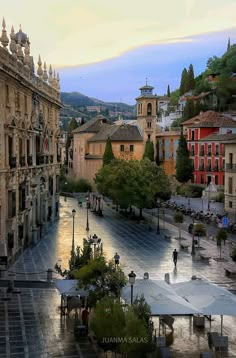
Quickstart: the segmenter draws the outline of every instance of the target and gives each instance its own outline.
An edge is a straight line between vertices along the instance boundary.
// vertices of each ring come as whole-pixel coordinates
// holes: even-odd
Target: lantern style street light
[[[90,198],[86,197],[86,202],[87,216],[86,231],[89,231],[89,219],[88,215],[89,205],[89,199]]]
[[[159,212],[161,204],[161,202],[159,198],[157,200],[157,228],[156,232],[159,236],[160,232],[160,228],[159,217]]]
[[[135,275],[134,271],[132,271],[128,274],[129,280],[129,282],[131,286],[131,306],[133,303],[133,286],[135,283],[136,273]]]
[[[73,224],[72,233],[72,248],[71,253],[73,262],[73,266],[74,266],[75,256],[75,251],[74,236],[74,217],[75,219],[76,210],[74,209],[73,208],[72,213]]]
[[[191,255],[194,256],[195,254],[195,242],[194,229],[194,225],[195,221],[193,217],[193,221],[192,236],[192,244]]]

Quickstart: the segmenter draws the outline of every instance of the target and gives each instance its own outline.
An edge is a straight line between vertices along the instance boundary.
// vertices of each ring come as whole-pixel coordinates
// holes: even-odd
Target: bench
[[[227,265],[229,266],[224,267],[226,277],[227,276],[235,276],[236,274],[236,266],[231,265]]]
[[[211,258],[210,256],[206,254],[200,253],[199,255],[202,260],[204,261],[208,261],[208,263]]]
[[[180,241],[179,244],[181,248],[181,249],[185,250],[189,250],[188,249],[190,246],[190,244],[182,241]]]

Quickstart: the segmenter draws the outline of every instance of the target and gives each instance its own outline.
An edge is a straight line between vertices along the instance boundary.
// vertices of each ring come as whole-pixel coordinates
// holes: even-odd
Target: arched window
[[[152,104],[150,103],[148,103],[147,108],[147,115],[152,115]]]

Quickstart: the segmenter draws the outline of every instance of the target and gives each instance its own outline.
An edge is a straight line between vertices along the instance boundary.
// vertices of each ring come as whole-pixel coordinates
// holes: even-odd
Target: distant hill
[[[79,92],[61,92],[61,99],[64,105],[68,105],[78,109],[78,107],[95,106],[103,106],[107,108],[108,110],[112,110],[122,112],[129,112],[134,113],[135,106],[130,105],[123,103],[110,102],[106,102],[90,97],[87,96]]]

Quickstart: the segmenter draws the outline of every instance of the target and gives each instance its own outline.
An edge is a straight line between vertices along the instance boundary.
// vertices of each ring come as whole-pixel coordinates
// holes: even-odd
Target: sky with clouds
[[[157,93],[161,94],[165,92],[168,84],[174,89],[178,87],[182,70],[192,62],[196,75],[205,69],[207,59],[211,56],[216,55],[221,56],[226,48],[229,35],[233,44],[236,40],[236,0],[149,0],[145,2],[138,0],[43,0],[39,2],[34,0],[21,0],[19,9],[19,0],[11,0],[11,2],[5,1],[1,3],[1,12],[5,19],[9,32],[12,24],[17,31],[20,23],[23,31],[29,35],[31,44],[31,51],[36,61],[39,53],[41,58],[60,72],[61,78],[61,86],[63,91],[77,91],[104,100],[132,103],[138,94],[138,89],[148,77],[148,82],[154,86]]]

